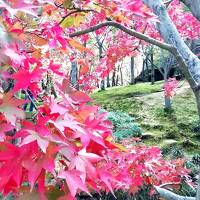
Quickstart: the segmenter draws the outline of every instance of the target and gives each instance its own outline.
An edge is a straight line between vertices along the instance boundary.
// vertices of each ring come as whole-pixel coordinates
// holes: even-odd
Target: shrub
[[[142,131],[140,127],[137,123],[134,122],[134,118],[129,115],[129,114],[118,111],[114,112],[108,112],[108,119],[112,122],[113,126],[113,135],[115,139],[119,141],[120,140],[133,137],[140,137],[142,133]]]

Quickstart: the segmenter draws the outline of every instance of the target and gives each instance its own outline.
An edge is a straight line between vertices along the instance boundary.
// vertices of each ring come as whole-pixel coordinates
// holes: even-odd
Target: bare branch
[[[76,13],[84,12],[85,13],[90,12],[94,12],[94,10],[90,9],[87,10],[77,9],[75,10],[74,10],[66,14],[59,23],[60,24],[68,17]]]
[[[112,26],[117,28],[130,35],[147,42],[151,44],[155,45],[163,49],[167,50],[171,52],[173,51],[174,47],[170,45],[155,39],[149,37],[143,34],[136,31],[130,29],[126,27],[119,23],[112,21],[109,21],[102,23],[91,27],[87,29],[76,32],[71,34],[70,37],[74,37],[79,36],[93,32],[101,28],[108,26]]]

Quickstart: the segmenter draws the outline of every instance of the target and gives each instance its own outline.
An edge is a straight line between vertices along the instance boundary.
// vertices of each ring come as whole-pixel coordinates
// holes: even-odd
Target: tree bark
[[[76,61],[72,61],[71,64],[71,71],[70,78],[71,84],[74,88],[78,89],[78,83],[77,85],[78,75],[78,71],[77,62]]]
[[[142,71],[142,81],[144,81],[145,75],[145,67],[146,63],[144,58],[143,60],[143,64]]]
[[[197,183],[197,188],[196,199],[199,200],[200,198],[200,173],[199,171],[199,175]],[[199,97],[200,95],[200,94],[198,95]]]
[[[103,52],[103,42],[101,42],[98,36],[98,35],[95,37],[98,45],[99,55],[99,62],[101,60]],[[100,90],[105,90],[105,81],[106,80],[102,79],[100,85]]]
[[[119,71],[120,69],[120,77],[121,81],[121,85],[122,87],[124,83],[123,79],[123,76],[122,67],[120,67]]]
[[[105,80],[103,78],[101,81],[100,88],[101,90],[105,90]]]
[[[155,70],[153,60],[153,51],[150,55],[151,63],[151,84],[153,85],[155,82]]]
[[[148,58],[148,53],[145,60],[146,72],[146,80],[147,82],[150,81],[149,78],[149,71]],[[145,72],[145,71],[144,70],[144,72]]]
[[[200,113],[200,90],[198,89],[193,89],[193,93],[194,93],[197,105],[198,113]]]
[[[108,73],[107,80],[107,87],[110,87],[110,78]]]
[[[186,197],[178,195],[168,190],[158,187],[155,186],[156,191],[160,194],[160,196],[166,200],[198,200],[200,199],[196,199],[195,197]]]
[[[169,55],[169,56],[164,64],[165,65],[164,70],[164,83],[168,83],[167,82],[169,76],[169,73],[171,69],[171,60],[170,56],[172,55]],[[165,109],[171,109],[172,107],[171,98],[166,96],[164,98],[165,105]]]
[[[116,85],[117,87],[119,84],[119,77],[120,65],[118,65],[117,70]]]
[[[116,86],[115,77],[116,73],[116,69],[114,69],[112,76],[112,87]]]
[[[171,101],[170,97],[165,96],[164,98],[165,104],[165,109],[171,109],[172,107]]]
[[[131,57],[131,79],[130,83],[131,85],[135,84],[135,73],[134,75],[135,68],[134,57]]]

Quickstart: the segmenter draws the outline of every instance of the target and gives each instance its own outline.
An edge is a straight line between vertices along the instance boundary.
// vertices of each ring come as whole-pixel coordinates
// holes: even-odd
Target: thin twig
[[[59,23],[60,24],[68,17],[76,13],[84,12],[85,13],[91,12],[95,12],[95,10],[89,9],[87,10],[78,9],[74,10],[66,14]]]

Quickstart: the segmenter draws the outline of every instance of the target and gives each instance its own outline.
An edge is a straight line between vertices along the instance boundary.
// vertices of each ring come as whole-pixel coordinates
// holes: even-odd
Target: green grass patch
[[[110,100],[112,101],[121,99],[120,100],[129,98],[143,95],[152,93],[159,92],[162,90],[163,81],[159,81],[152,85],[148,83],[139,83],[137,84],[124,87],[122,86],[108,88],[104,91],[99,91],[92,94],[91,97],[96,100],[97,100],[98,103],[104,103]]]

